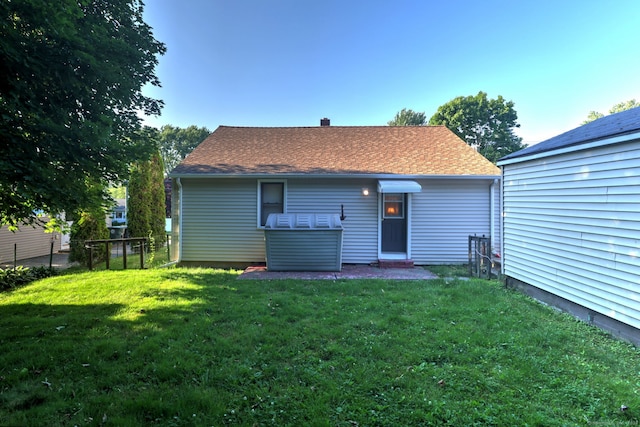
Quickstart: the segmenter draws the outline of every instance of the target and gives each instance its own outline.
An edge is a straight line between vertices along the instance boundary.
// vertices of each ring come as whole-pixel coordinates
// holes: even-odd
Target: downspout
[[[490,258],[493,254],[493,248],[494,240],[493,240],[496,234],[495,231],[495,186],[499,183],[500,179],[494,179],[490,186],[490,236],[492,244]]]
[[[504,277],[505,273],[505,264],[504,260],[505,252],[504,246],[505,242],[504,235],[504,218],[505,214],[504,203],[504,166],[500,167],[502,174],[500,189],[500,208],[501,212],[500,217],[500,243],[501,258],[500,262],[501,266],[501,276]]]
[[[179,265],[182,259],[182,251],[183,253],[182,246],[182,223],[183,207],[182,205],[183,201],[183,197],[182,190],[183,190],[180,177],[176,178],[176,183],[178,187],[178,247],[178,256],[176,261]]]

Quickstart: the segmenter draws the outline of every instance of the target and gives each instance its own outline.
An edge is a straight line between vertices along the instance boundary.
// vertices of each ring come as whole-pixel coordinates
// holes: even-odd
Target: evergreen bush
[[[89,258],[88,251],[85,246],[85,241],[90,240],[109,239],[109,231],[106,225],[105,216],[104,212],[82,212],[79,216],[78,220],[74,222],[71,228],[71,235],[69,260],[79,262],[84,265],[88,265]],[[94,252],[94,263],[106,260],[106,252],[102,244]]]
[[[133,165],[128,186],[127,221],[128,232],[130,237],[153,237],[149,244],[153,246],[152,250],[156,250],[163,246],[166,240],[165,225],[165,192],[164,187],[163,162],[158,151],[147,161],[137,163]]]

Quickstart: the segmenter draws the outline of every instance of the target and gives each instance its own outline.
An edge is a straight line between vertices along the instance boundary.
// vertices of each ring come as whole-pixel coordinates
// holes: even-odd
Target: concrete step
[[[379,268],[414,268],[414,264],[413,260],[408,259],[400,260],[389,260],[379,259],[378,264],[379,262]]]

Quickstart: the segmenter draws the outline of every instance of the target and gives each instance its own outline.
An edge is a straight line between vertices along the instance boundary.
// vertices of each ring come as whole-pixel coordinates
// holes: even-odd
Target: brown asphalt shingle
[[[444,126],[423,126],[409,127],[375,126],[273,127],[234,127],[220,126],[206,139],[179,165],[173,170],[172,175],[247,175],[312,174],[316,175],[349,174],[447,175],[500,175],[500,170]]]

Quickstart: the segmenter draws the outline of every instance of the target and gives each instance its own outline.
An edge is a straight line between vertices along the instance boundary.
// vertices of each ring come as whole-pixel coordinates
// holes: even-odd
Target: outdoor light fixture
[[[362,195],[364,196],[368,196],[369,194],[369,189],[365,187],[366,188],[362,188]]]

